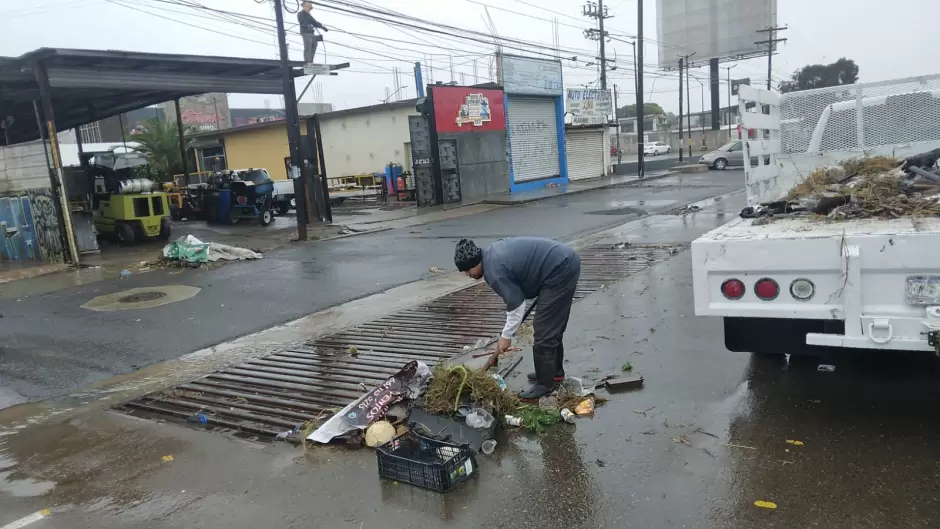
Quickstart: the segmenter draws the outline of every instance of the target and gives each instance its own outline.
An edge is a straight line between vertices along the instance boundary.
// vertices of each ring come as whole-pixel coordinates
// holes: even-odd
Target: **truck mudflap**
[[[838,309],[834,309],[833,316],[845,321],[845,334],[807,333],[806,338],[807,345],[862,349],[874,349],[920,351],[933,351],[940,354],[940,327],[940,306],[925,307],[924,317],[897,316],[862,313],[862,278],[859,246],[854,245],[843,246],[845,281],[841,292],[843,302],[840,315]]]

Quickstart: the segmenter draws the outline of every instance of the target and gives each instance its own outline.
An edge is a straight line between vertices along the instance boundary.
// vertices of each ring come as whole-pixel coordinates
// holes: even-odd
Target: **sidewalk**
[[[546,188],[516,193],[502,193],[492,195],[484,199],[481,203],[496,205],[518,205],[552,198],[564,195],[577,194],[596,190],[623,186],[638,185],[644,182],[650,181],[672,175],[674,171],[662,171],[647,175],[643,180],[634,175],[615,175],[599,178],[569,182],[568,184],[550,188]]]

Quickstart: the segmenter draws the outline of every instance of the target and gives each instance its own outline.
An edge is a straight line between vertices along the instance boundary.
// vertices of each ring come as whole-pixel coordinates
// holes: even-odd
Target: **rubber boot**
[[[519,395],[520,399],[531,400],[536,400],[544,396],[550,395],[554,389],[555,384],[553,378],[556,366],[556,355],[554,349],[537,346],[533,346],[533,353],[537,377],[533,386]]]
[[[564,346],[560,344],[557,350],[556,357],[555,370],[553,380],[557,385],[564,381],[565,375],[563,363],[564,359]],[[531,382],[535,382],[537,379],[537,375],[534,371],[527,373],[527,379]]]

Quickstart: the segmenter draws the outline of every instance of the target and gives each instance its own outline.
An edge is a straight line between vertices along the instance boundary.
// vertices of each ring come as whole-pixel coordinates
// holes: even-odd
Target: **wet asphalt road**
[[[263,260],[230,264],[215,270],[162,270],[15,299],[0,299],[4,340],[0,348],[0,408],[66,393],[73,389],[280,324],[323,309],[432,275],[429,267],[452,269],[453,244],[461,237],[471,237],[482,243],[513,235],[543,236],[566,240],[647,214],[667,211],[679,205],[742,188],[743,172],[727,171],[674,176],[652,181],[645,186],[608,189],[562,197],[407,229],[400,229],[314,244],[292,246],[268,253]],[[177,284],[201,288],[196,297],[153,309],[106,312],[93,312],[80,307],[92,298],[138,287],[156,287]]]
[[[940,461],[936,446],[940,425],[932,406],[939,396],[937,363],[933,357],[832,356],[835,373],[818,373],[813,359],[790,362],[725,351],[719,319],[693,317],[689,252],[685,252],[576,303],[566,338],[569,374],[590,376],[615,371],[627,360],[647,380],[643,390],[613,395],[593,418],[558,426],[540,437],[516,432],[500,437],[495,454],[478,458],[478,475],[447,496],[379,480],[372,451],[321,447],[306,452],[284,445],[257,445],[225,436],[109,414],[95,414],[0,439],[0,526],[44,508],[52,508],[52,515],[33,526],[40,529],[179,528],[421,528],[432,527],[479,528],[773,528],[822,527],[834,529],[927,528],[940,524]],[[718,209],[685,216],[654,217],[624,228],[632,241],[681,242],[721,223],[741,206],[729,200]],[[757,499],[777,503],[775,511],[754,506]]]

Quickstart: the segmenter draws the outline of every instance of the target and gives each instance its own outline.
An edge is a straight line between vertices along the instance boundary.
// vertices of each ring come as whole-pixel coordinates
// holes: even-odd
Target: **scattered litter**
[[[758,448],[749,446],[726,443],[723,445],[729,447],[733,448],[737,448],[753,450],[758,450],[756,449]]]
[[[429,271],[436,274],[445,272],[448,271],[444,269],[439,267],[431,267],[430,266]]]
[[[189,417],[187,417],[186,421],[189,422],[201,424],[208,424],[208,420],[206,415],[201,411]]]
[[[777,508],[777,504],[773,502],[766,501],[760,500],[754,501],[754,505],[761,508],[771,509],[775,509]]]
[[[593,399],[589,398],[582,401],[577,405],[574,411],[576,415],[589,415],[594,413],[595,409],[595,403]]]
[[[131,276],[132,274],[133,273],[126,269],[122,269],[120,272],[120,277],[121,279],[125,279]]]
[[[645,379],[641,376],[637,375],[633,376],[608,379],[604,382],[608,391],[617,391],[642,388]]]
[[[471,411],[471,413],[466,416],[466,424],[474,428],[489,428],[493,423],[495,419],[491,414],[484,409],[480,408],[476,408]]]
[[[633,409],[634,413],[640,414],[646,417],[648,412],[657,407],[655,405],[643,410],[634,410]]]
[[[290,429],[280,433],[276,435],[276,440],[287,440],[290,436],[295,435],[300,431],[301,425],[299,424]]]
[[[567,376],[562,384],[562,388],[566,394],[578,397],[585,397],[593,394],[595,387],[592,385],[585,384],[581,378]]]
[[[682,207],[674,209],[670,212],[673,215],[684,215],[701,211],[703,209],[699,206],[695,205],[687,205]]]
[[[347,349],[347,354],[352,355],[357,355],[358,353],[358,348],[354,345],[350,345]]]
[[[163,462],[170,462],[174,461],[174,456],[170,455],[166,455],[161,458]]]
[[[622,372],[628,372],[633,370],[633,365],[629,362],[624,362],[621,367]]]
[[[802,441],[796,440],[788,440],[790,439],[786,440],[786,443],[789,444],[797,446],[804,446],[804,444]]]
[[[259,259],[263,258],[262,254],[246,249],[212,242],[205,243],[191,235],[186,235],[166,245],[163,250],[163,258],[167,260],[198,264],[223,260],[230,261]]]
[[[827,364],[821,364],[817,366],[817,371],[822,372],[833,372],[837,369],[835,365]]]
[[[563,408],[560,413],[562,419],[566,422],[571,424],[575,423],[576,419],[576,415],[571,411],[567,408]]]
[[[361,431],[377,420],[383,418],[391,405],[405,399],[415,399],[421,395],[431,377],[431,370],[424,362],[410,361],[399,372],[385,380],[382,384],[345,407],[308,436],[309,440],[320,443],[328,443],[335,438],[356,431]]]
[[[365,444],[369,447],[374,448],[384,444],[392,440],[396,434],[396,429],[391,423],[383,419],[372,424],[366,429],[365,438]]]
[[[596,459],[596,462],[597,466],[602,468],[607,466],[607,462],[601,459]]]
[[[547,395],[542,397],[538,401],[538,407],[543,410],[559,410],[560,407],[558,401],[557,397],[553,395]]]
[[[481,450],[483,454],[489,455],[493,453],[497,445],[497,441],[490,439],[482,443]]]
[[[691,444],[688,438],[685,434],[683,434],[673,438],[672,440],[677,443],[684,444],[691,447]]]
[[[504,415],[504,421],[507,426],[521,427],[524,424],[522,418],[510,415]]]
[[[498,374],[492,374],[491,376],[497,383],[497,384],[501,390],[506,391],[508,387],[506,382],[502,376]]]

